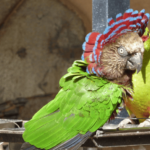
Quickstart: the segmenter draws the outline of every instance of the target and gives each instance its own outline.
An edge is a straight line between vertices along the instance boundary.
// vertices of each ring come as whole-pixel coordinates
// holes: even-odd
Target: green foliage
[[[24,141],[29,142],[39,148],[49,149],[73,137],[79,133],[84,134],[89,131],[94,132],[106,122],[110,117],[112,113],[116,108],[118,103],[121,103],[122,93],[122,88],[118,85],[111,82],[103,78],[92,75],[90,75],[84,71],[87,64],[83,61],[75,61],[73,65],[68,69],[68,73],[61,78],[59,83],[61,88],[60,92],[56,95],[55,99],[50,102],[37,112],[29,122],[25,124],[26,131],[23,135]]]

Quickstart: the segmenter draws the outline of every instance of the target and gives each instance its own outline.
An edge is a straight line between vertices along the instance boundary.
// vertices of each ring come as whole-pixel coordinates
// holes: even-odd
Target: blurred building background
[[[19,118],[25,120],[29,120],[35,112],[39,110],[41,107],[54,98],[59,89],[59,79],[67,72],[67,68],[70,67],[74,60],[80,59],[82,51],[82,44],[86,34],[92,30],[92,0],[1,0],[0,11],[0,118]],[[131,0],[130,7],[136,10],[140,10],[144,8],[150,14],[150,0]]]

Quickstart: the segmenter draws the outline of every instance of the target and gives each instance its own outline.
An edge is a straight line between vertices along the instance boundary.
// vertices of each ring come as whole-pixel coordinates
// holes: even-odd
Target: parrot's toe
[[[97,130],[96,132],[96,136],[97,138],[102,136],[102,135],[104,132],[100,130]]]
[[[132,123],[131,119],[127,118],[123,120],[119,123],[118,128],[124,128],[124,126],[128,124],[132,124]]]
[[[138,125],[138,127],[143,127],[150,126],[150,119],[146,119],[146,120]]]

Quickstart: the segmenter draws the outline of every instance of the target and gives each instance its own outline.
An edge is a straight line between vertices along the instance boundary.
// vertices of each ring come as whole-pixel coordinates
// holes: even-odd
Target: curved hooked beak
[[[126,67],[126,69],[133,70],[137,70],[137,72],[138,74],[142,67],[143,58],[141,53],[137,53],[131,57],[127,60]]]

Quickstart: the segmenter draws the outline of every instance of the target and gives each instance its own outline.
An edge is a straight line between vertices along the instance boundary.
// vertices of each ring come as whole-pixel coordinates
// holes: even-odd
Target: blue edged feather
[[[90,73],[88,69],[88,67],[86,67],[86,71],[89,75]]]
[[[132,15],[138,14],[138,11],[136,9],[133,13],[132,11]]]
[[[108,24],[114,19],[112,18],[108,18],[107,21]]]
[[[81,60],[85,61],[84,60],[84,52],[81,56]]]
[[[85,38],[85,41],[88,42],[89,42],[89,38],[92,33],[88,33]]]
[[[125,11],[125,13],[129,13],[133,12],[133,9],[129,9]]]
[[[116,15],[116,19],[122,16],[122,13],[120,13]]]
[[[144,13],[145,13],[145,9],[143,9],[139,12]]]
[[[89,59],[92,63],[93,61],[92,54],[90,54]]]
[[[102,52],[100,51],[98,62],[100,63],[100,59]]]
[[[92,66],[92,71],[95,75],[96,73],[94,66],[93,68]]]
[[[85,41],[82,45],[82,49],[85,51],[86,42]]]

